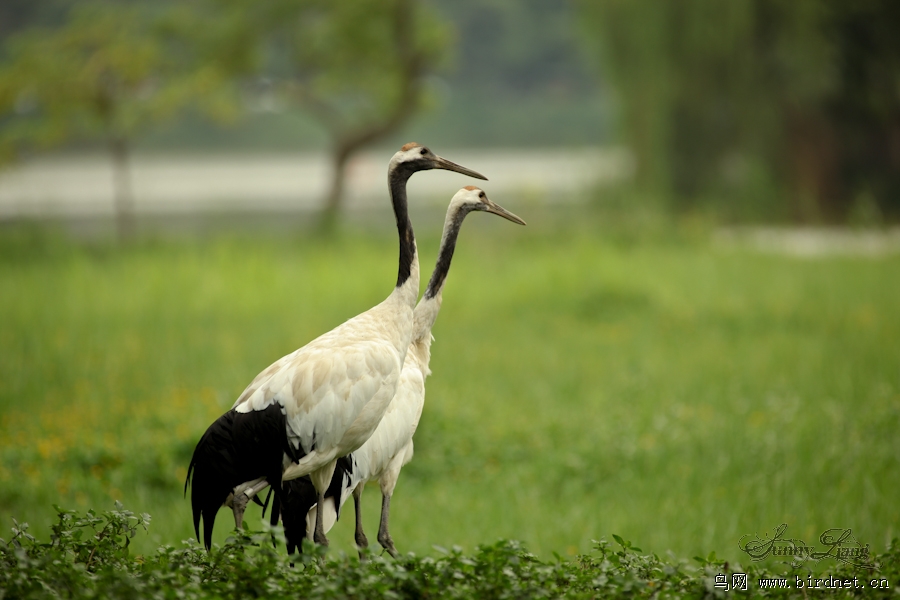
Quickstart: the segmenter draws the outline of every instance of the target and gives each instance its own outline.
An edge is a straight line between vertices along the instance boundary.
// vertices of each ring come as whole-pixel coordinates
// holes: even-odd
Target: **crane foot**
[[[390,554],[390,556],[396,559],[400,556],[389,533],[385,532],[379,532],[378,541],[381,546]]]
[[[316,531],[314,535],[314,540],[316,544],[321,545],[327,547],[329,546],[329,541],[325,534],[321,532]]]

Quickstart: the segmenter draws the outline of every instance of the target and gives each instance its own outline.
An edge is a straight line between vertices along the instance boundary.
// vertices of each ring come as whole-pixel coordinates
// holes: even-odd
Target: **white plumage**
[[[415,263],[409,280],[393,292],[384,302],[341,325],[280,360],[262,373],[238,399],[232,408],[239,413],[264,410],[276,402],[285,410],[287,440],[305,454],[298,462],[286,465],[282,477],[289,480],[318,470],[362,445],[375,429],[395,393],[411,336],[413,308],[408,297],[417,293],[418,269]]]
[[[414,308],[419,289],[419,269],[415,240],[407,209],[406,182],[415,171],[437,168],[451,170],[484,179],[481,175],[444,159],[417,144],[406,144],[389,163],[388,181],[400,239],[400,262],[396,288],[384,301],[270,365],[249,384],[229,412],[212,424],[198,444],[187,474],[191,482],[195,529],[199,538],[199,520],[205,521],[205,543],[209,547],[216,510],[225,502],[234,508],[236,525],[240,526],[245,503],[271,481],[286,481],[309,474],[320,501],[331,480],[337,459],[357,449],[371,436],[396,392],[402,368],[412,336]],[[328,544],[320,519],[315,526],[315,541]],[[281,486],[275,486],[276,500]]]
[[[362,548],[367,547],[368,541],[362,529],[360,505],[361,494],[366,482],[378,480],[382,494],[382,510],[378,536],[379,543],[393,556],[398,556],[389,529],[390,501],[402,467],[413,458],[413,438],[423,410],[425,397],[425,379],[431,372],[429,368],[432,330],[441,306],[443,289],[462,222],[468,213],[475,210],[487,211],[524,225],[524,221],[489,200],[483,190],[469,185],[454,195],[447,212],[437,262],[426,292],[414,310],[413,333],[401,374],[397,391],[376,429],[365,443],[342,460],[323,503],[310,507],[317,500],[310,485],[301,481],[291,483],[280,501],[273,508],[273,521],[277,520],[279,509],[284,518],[289,553],[305,534],[311,539],[318,516],[318,506],[323,506],[322,517],[323,528],[327,532],[337,519],[340,509],[350,496],[354,496],[356,517],[356,544]]]

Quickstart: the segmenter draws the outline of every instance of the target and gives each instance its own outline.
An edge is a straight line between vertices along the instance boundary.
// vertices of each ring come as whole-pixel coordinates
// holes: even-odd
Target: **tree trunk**
[[[111,136],[109,143],[109,147],[112,159],[114,206],[116,230],[117,236],[120,242],[125,242],[130,240],[134,237],[135,229],[134,206],[129,169],[128,140],[123,136]]]
[[[802,111],[788,107],[786,111],[788,147],[791,158],[789,176],[794,199],[794,218],[804,224],[815,224],[838,221],[842,215],[839,207],[841,195],[841,164],[838,144],[829,120],[808,107]]]
[[[333,233],[336,227],[343,197],[347,163],[352,153],[356,151],[356,147],[352,147],[346,143],[338,142],[331,153],[332,175],[331,183],[320,219],[319,228],[322,233],[329,234]]]
[[[342,203],[347,162],[356,152],[397,130],[417,111],[421,101],[421,79],[425,66],[426,59],[422,51],[416,48],[414,34],[414,20],[415,0],[395,0],[392,26],[393,30],[394,53],[401,75],[396,102],[381,119],[343,134],[339,133],[340,122],[332,124],[332,135],[334,139],[334,148],[332,154],[332,180],[320,220],[320,230],[327,233],[334,230]],[[326,109],[319,114],[329,114]]]

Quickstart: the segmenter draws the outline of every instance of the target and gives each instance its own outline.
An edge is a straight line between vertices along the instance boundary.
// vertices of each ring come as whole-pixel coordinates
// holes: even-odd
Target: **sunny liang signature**
[[[870,559],[870,551],[868,543],[864,547],[852,534],[851,529],[834,528],[826,530],[818,537],[823,549],[819,550],[801,540],[785,537],[788,524],[780,524],[771,537],[766,536],[761,538],[757,535],[745,535],[739,541],[739,547],[755,561],[762,560],[770,556],[779,557],[793,557],[818,561],[830,558],[861,568],[875,568]]]

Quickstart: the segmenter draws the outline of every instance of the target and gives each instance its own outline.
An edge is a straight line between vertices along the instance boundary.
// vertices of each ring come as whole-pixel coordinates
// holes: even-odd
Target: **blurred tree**
[[[82,140],[100,138],[104,140],[113,163],[113,186],[117,233],[123,239],[131,236],[134,230],[133,201],[128,164],[130,142],[138,132],[171,117],[179,110],[193,103],[219,119],[234,116],[237,104],[228,93],[223,70],[207,63],[199,66],[172,50],[184,50],[190,40],[178,38],[164,28],[155,28],[160,22],[132,8],[109,5],[87,5],[77,7],[63,25],[55,29],[32,29],[13,35],[4,46],[4,63],[0,65],[0,147],[7,156],[31,148],[47,148]]]
[[[300,17],[297,28],[286,36],[290,51],[293,97],[315,114],[332,137],[332,178],[321,221],[325,228],[333,227],[343,196],[347,162],[354,153],[396,131],[423,107],[424,97],[423,78],[438,62],[446,46],[446,33],[435,20],[427,18],[418,0],[356,0],[339,2],[325,2]]]
[[[394,133],[424,106],[425,100],[424,77],[439,63],[447,47],[448,33],[419,0],[274,0],[263,5],[249,0],[220,0],[216,18],[237,24],[230,32],[237,39],[256,38],[257,80],[265,82],[262,91],[313,115],[327,131],[331,140],[331,183],[325,199],[321,220],[323,229],[331,229],[340,210],[348,161],[359,150]]]
[[[861,202],[870,204],[870,211],[900,214],[900,37],[895,30],[900,18],[900,4],[887,0],[847,3],[836,0],[806,0],[785,3],[774,0],[680,0],[666,3],[652,0],[579,1],[586,41],[617,89],[623,136],[637,156],[637,184],[650,194],[670,198],[676,208],[687,208],[712,197],[726,213],[737,217],[788,216],[801,221],[842,220]]]
[[[424,94],[422,109],[409,122],[376,144],[392,146],[413,138],[443,145],[552,146],[591,145],[610,141],[605,95],[585,61],[586,53],[575,33],[576,15],[571,3],[554,0],[456,0],[442,3],[426,0],[413,2],[416,39],[438,36],[429,46],[439,57],[427,64],[422,78]],[[284,96],[281,84],[292,77],[285,33],[301,20],[297,15],[315,10],[309,1],[250,3],[245,0],[181,0],[180,5],[205,6],[206,20],[198,26],[201,31],[234,29],[235,44],[223,45],[223,52],[252,54],[257,63],[258,78],[243,81],[248,119],[228,131],[210,128],[188,115],[177,128],[155,132],[138,140],[142,146],[207,149],[226,143],[234,147],[286,150],[331,147],[333,139],[302,102]],[[238,30],[265,38],[269,43],[254,43],[241,38]],[[378,14],[369,12],[377,27]],[[378,6],[381,13],[390,6]]]

